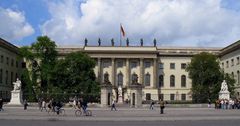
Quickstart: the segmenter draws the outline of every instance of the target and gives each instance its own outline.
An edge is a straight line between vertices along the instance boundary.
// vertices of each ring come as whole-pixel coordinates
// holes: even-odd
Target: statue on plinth
[[[11,99],[9,104],[12,105],[22,105],[23,101],[22,103],[22,96],[21,85],[21,81],[17,78],[16,82],[13,82],[13,90],[11,92]]]
[[[21,90],[21,81],[17,78],[16,82],[13,82],[14,87],[13,91]]]
[[[221,89],[219,93],[219,99],[225,99],[229,100],[230,98],[230,92],[228,90],[228,86],[225,80],[224,79],[221,85]]]
[[[123,103],[122,92],[123,94],[122,90],[122,87],[120,85],[118,88],[118,103]]]
[[[134,85],[135,84],[139,84],[138,81],[138,76],[135,72],[132,76],[132,84]]]
[[[109,80],[109,74],[106,72],[104,75],[104,79],[103,84],[106,85],[111,85],[111,82]]]

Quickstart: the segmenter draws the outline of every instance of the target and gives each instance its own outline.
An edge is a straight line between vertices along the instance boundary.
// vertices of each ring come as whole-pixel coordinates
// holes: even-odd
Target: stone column
[[[112,58],[112,80],[111,81],[113,86],[117,86],[115,82],[115,58]]]
[[[102,83],[102,79],[101,70],[101,58],[98,58],[98,80],[101,84]]]
[[[141,84],[145,85],[143,84],[144,82],[144,74],[143,76],[144,72],[143,74],[144,70],[143,63],[143,58],[140,58],[140,78],[139,76],[140,82],[139,80],[140,84]]]
[[[157,60],[155,57],[153,60],[153,88],[156,88],[157,86],[157,69],[158,71],[157,66]]]
[[[126,86],[129,86],[131,82],[129,80],[130,71],[129,70],[129,59],[127,57],[126,62]]]

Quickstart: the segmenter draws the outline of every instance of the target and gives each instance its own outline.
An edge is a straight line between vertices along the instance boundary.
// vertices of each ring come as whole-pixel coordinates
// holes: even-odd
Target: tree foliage
[[[25,83],[27,85],[26,88],[32,88],[30,89],[25,89],[25,91],[33,91],[34,94],[37,95],[41,92],[47,91],[50,86],[49,79],[52,68],[55,66],[57,59],[57,55],[56,46],[55,42],[51,40],[46,36],[39,36],[41,37],[37,37],[37,41],[33,43],[30,47],[26,46],[20,48],[20,53],[22,57],[26,60],[28,69],[24,72],[22,79]]]
[[[87,54],[79,52],[75,52],[68,55],[63,59],[59,60],[52,72],[51,81],[54,87],[59,87],[59,89],[68,94],[75,93],[79,94],[83,96],[98,96],[100,91],[100,88],[98,83],[97,83],[95,75],[93,69],[95,66],[95,61],[88,56]]]
[[[207,102],[209,98],[210,99],[217,99],[218,97],[218,93],[220,90],[221,86],[221,82],[222,82],[224,78],[227,79],[228,85],[231,92],[233,92],[234,89],[232,81],[230,77],[228,77],[224,76],[224,74],[221,70],[217,57],[215,55],[208,53],[204,52],[194,56],[191,60],[191,62],[185,70],[189,72],[189,76],[192,80],[192,94],[193,102],[201,103],[203,102]]]

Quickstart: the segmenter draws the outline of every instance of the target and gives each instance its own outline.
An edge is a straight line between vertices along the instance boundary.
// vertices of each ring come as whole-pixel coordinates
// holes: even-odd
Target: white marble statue
[[[122,87],[120,85],[118,88],[118,93],[121,98],[122,96]]]
[[[14,88],[13,90],[15,91],[20,90],[21,90],[21,82],[17,77],[17,81],[12,83],[14,84]]]
[[[225,80],[224,79],[221,85],[221,90],[219,91],[224,92],[228,92],[228,86]]]
[[[224,79],[221,85],[221,89],[219,93],[219,99],[224,99],[229,100],[230,98],[230,92],[228,90],[228,86],[225,80]]]

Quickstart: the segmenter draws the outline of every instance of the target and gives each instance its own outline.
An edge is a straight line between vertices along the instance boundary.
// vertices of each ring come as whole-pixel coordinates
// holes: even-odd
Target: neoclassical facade
[[[104,83],[104,75],[107,75],[112,86],[113,86],[112,91],[113,98],[117,101],[119,100],[119,95],[123,95],[121,100],[126,101],[131,99],[131,90],[130,86],[133,82],[136,77],[138,82],[143,86],[142,93],[142,99],[143,101],[164,99],[162,100],[178,100],[185,101],[192,100],[191,95],[191,79],[189,79],[188,74],[185,70],[188,63],[190,63],[192,56],[201,52],[208,52],[213,54],[218,55],[220,48],[194,48],[166,47],[144,46],[85,46],[83,47],[68,47],[58,47],[57,49],[60,55],[64,56],[68,53],[77,51],[81,51],[87,53],[91,57],[96,60],[96,65],[94,69],[97,79],[98,77],[99,82]],[[118,87],[122,87],[121,94],[119,94]]]
[[[96,65],[94,71],[99,82],[103,84],[107,79],[112,88],[111,89],[111,97],[116,100],[127,101],[131,99],[131,93],[133,92],[133,88],[131,88],[131,84],[138,82],[137,83],[142,85],[141,98],[143,101],[156,100],[162,99],[172,101],[176,100],[183,101],[187,101],[192,100],[191,93],[191,80],[188,76],[188,72],[185,71],[187,64],[190,63],[193,56],[202,52],[208,52],[216,55],[219,57],[220,65],[225,73],[231,74],[236,79],[236,94],[239,98],[240,90],[240,77],[239,73],[240,69],[239,61],[240,53],[240,40],[224,48],[204,48],[182,47],[157,47],[155,43],[151,46],[144,46],[141,44],[138,46],[114,46],[112,43],[112,46],[76,46],[72,47],[64,46],[58,46],[57,48],[60,58],[72,52],[82,51],[86,53],[96,61]],[[19,54],[17,47],[2,39],[0,39],[0,57],[1,55],[0,64],[0,96],[4,98],[9,98],[12,87],[12,83],[17,77],[21,75],[22,61],[17,58]]]

